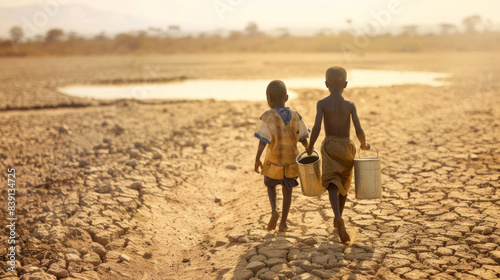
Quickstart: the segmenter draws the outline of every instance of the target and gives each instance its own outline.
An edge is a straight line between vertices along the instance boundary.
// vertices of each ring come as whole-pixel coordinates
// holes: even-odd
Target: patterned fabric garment
[[[266,152],[265,162],[263,163],[262,174],[271,178],[280,180],[285,177],[290,178],[298,177],[298,167],[295,161],[296,157],[299,153],[297,143],[307,138],[309,133],[307,126],[301,117],[297,112],[286,107],[284,108],[272,109],[265,112],[261,117],[257,125],[254,136],[268,144]],[[289,113],[290,119],[288,123],[285,122]]]
[[[280,115],[282,119],[286,126],[291,120],[292,116],[290,108],[286,107],[281,107],[279,108],[274,108],[275,111]],[[301,120],[302,118],[300,117],[300,113],[299,116]]]

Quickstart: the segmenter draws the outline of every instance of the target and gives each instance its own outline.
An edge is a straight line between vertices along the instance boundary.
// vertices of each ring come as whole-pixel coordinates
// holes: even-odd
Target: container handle
[[[298,163],[300,159],[303,154],[307,153],[306,149],[305,151],[301,152],[296,158],[296,162]],[[320,157],[319,153],[314,149],[313,148],[313,152],[316,153],[317,156]]]
[[[376,147],[376,146],[370,144],[370,148],[373,147],[376,149],[377,155],[377,160],[379,157],[379,152],[377,148]],[[359,149],[358,158],[362,158],[360,157],[361,153],[361,149],[362,151],[361,146]],[[369,144],[368,141],[367,143]]]

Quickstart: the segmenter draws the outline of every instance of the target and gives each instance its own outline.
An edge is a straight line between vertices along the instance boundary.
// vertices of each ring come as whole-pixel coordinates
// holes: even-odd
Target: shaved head
[[[341,67],[337,66],[333,67],[331,67],[327,69],[326,74],[326,81],[330,83],[332,83],[345,82],[347,79],[347,74],[345,69]]]
[[[279,101],[286,101],[287,95],[287,90],[285,84],[280,80],[275,80],[271,82],[270,82],[266,90],[266,95],[272,98],[272,100]]]

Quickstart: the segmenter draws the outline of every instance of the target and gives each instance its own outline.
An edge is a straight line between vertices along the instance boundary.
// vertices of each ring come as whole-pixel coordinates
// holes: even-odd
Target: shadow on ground
[[[252,279],[333,279],[350,275],[349,279],[364,279],[374,275],[378,268],[378,262],[373,259],[381,256],[375,255],[372,247],[360,246],[355,243],[349,246],[340,244],[336,233],[330,236],[300,236],[289,233],[266,234],[261,241],[255,243],[246,254],[242,255],[235,269],[233,280]],[[251,239],[256,237],[247,236]]]

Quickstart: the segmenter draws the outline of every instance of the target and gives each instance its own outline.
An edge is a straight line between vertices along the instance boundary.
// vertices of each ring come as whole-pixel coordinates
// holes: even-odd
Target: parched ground
[[[17,274],[1,274],[0,279],[343,279],[498,279],[500,275],[500,68],[497,54],[454,53],[450,54],[367,54],[347,63],[341,54],[189,55],[132,57],[89,57],[2,59],[0,66],[0,96],[3,100],[0,115],[1,147],[1,224],[7,225],[7,167],[16,169],[16,227],[18,250]],[[347,89],[345,96],[355,102],[368,140],[379,148],[382,165],[383,198],[376,200],[357,200],[352,189],[343,215],[353,242],[349,246],[341,245],[332,224],[333,218],[327,195],[312,198],[303,196],[298,189],[294,190],[290,221],[293,233],[265,232],[270,210],[262,177],[252,171],[257,144],[253,131],[257,118],[268,108],[263,95],[263,102],[181,101],[155,102],[119,101],[106,103],[63,96],[55,89],[61,85],[91,83],[155,82],[183,78],[264,78],[285,80],[289,77],[322,75],[327,66],[342,64],[349,68],[440,71],[453,73],[448,86],[438,87],[411,85],[376,88]],[[286,103],[300,112],[310,127],[313,123],[316,103],[327,91],[296,88],[299,97]],[[6,251],[8,231],[0,236],[0,249]],[[0,265],[3,273],[9,265],[3,260]]]

